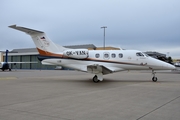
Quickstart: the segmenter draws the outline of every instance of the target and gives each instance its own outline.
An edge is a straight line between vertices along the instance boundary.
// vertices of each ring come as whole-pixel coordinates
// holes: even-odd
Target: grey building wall
[[[42,65],[40,61],[39,61],[37,57],[39,55],[14,55],[16,56],[10,55],[12,56],[8,56],[8,61],[11,62],[18,62],[16,63],[14,63],[10,64],[10,68],[13,69],[55,69],[56,66],[52,65]],[[35,63],[18,63],[19,62],[37,62]]]

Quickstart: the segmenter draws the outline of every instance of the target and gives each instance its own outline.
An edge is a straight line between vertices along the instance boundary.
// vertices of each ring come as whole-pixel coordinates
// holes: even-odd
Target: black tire
[[[153,77],[152,80],[153,82],[157,82],[158,78],[157,80],[157,77]]]
[[[9,68],[9,71],[11,71],[11,68]]]
[[[100,82],[99,81],[97,77],[97,76],[96,74],[93,78],[93,82],[96,83]]]

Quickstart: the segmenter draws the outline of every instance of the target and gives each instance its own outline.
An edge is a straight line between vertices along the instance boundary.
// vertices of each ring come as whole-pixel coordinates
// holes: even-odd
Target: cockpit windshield
[[[145,53],[142,53],[147,57],[149,57],[149,55]]]
[[[145,57],[149,57],[146,53],[138,52],[137,51],[136,56]]]
[[[135,54],[137,55],[135,56],[144,56],[143,53],[139,52]]]

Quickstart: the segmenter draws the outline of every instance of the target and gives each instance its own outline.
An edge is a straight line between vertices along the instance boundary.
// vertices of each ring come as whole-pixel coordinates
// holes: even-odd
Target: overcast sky
[[[155,51],[170,55],[173,58],[180,58],[180,0],[0,0],[0,50],[10,49],[9,50],[20,48],[31,48],[35,47],[34,43],[29,36],[21,32],[8,28],[8,26],[14,24],[46,32],[49,38],[56,43],[62,45],[70,45],[89,44],[93,44],[98,47],[103,46],[103,29],[99,28],[107,25],[106,34],[106,46],[120,47],[126,49],[134,49],[144,51]]]

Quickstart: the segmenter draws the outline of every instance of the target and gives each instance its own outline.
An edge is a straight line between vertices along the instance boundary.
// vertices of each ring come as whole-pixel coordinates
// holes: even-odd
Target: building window
[[[116,56],[115,52],[114,54],[113,52],[111,55],[112,58],[115,58]]]
[[[122,58],[123,56],[123,54],[121,53],[119,53],[119,58]]]
[[[98,54],[95,54],[95,57],[98,58],[100,57],[100,54],[96,53]]]

